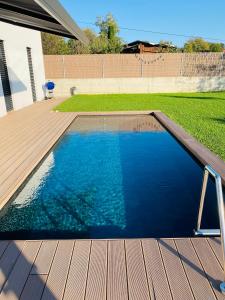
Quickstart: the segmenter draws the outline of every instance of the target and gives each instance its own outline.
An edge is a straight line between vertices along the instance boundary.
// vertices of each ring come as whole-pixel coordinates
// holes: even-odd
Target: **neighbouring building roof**
[[[152,43],[145,41],[137,40],[132,42],[131,42],[124,46],[123,53],[136,53],[153,52],[159,52],[159,50],[169,48],[175,48],[175,46],[166,44],[158,44]]]
[[[17,25],[25,27],[55,34],[61,35],[66,37],[75,38],[81,41],[86,44],[88,43],[88,39],[82,31],[75,22],[65,10],[61,4],[56,0],[4,0],[0,0],[0,20]]]

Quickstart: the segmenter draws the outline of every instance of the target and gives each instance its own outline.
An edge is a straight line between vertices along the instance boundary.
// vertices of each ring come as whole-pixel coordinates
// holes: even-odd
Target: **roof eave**
[[[71,33],[71,37],[73,36],[85,44],[88,44],[89,42],[87,38],[83,32],[81,30],[76,23],[64,9],[60,3],[58,1],[54,0],[33,0],[46,11],[55,19],[62,25]]]

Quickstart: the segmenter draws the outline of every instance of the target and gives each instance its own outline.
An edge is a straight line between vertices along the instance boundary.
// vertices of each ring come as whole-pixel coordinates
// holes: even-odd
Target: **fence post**
[[[183,76],[183,62],[184,60],[183,53],[181,53],[181,57],[180,66],[180,76],[184,77]]]
[[[143,60],[141,55],[140,54],[141,58],[141,77],[143,77]]]
[[[102,55],[102,78],[104,78],[104,55]]]
[[[66,76],[65,63],[65,55],[62,55],[62,59],[63,69],[63,77],[65,80]]]

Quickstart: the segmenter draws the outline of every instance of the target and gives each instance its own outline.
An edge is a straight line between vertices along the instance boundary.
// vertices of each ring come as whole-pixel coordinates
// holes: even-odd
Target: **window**
[[[27,47],[27,54],[28,62],[30,77],[31,88],[32,92],[33,101],[34,103],[37,99],[36,94],[35,82],[34,77],[34,73],[32,59],[32,55],[31,48]]]
[[[0,72],[2,83],[4,98],[5,98],[6,110],[9,111],[13,110],[13,104],[11,90],[8,73],[8,71],[6,59],[4,45],[4,43],[1,39],[0,41]]]

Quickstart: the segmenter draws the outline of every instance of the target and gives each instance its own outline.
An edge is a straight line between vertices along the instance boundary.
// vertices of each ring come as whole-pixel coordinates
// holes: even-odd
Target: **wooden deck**
[[[204,238],[180,239],[157,239],[103,240],[57,240],[35,241],[0,241],[0,299],[16,299],[31,300],[46,299],[56,300],[60,299],[73,300],[85,299],[92,300],[108,299],[113,300],[141,300],[145,299],[160,300],[216,300],[225,299],[224,295],[219,291],[219,284],[224,279],[222,265],[222,255],[219,238]],[[17,112],[13,112],[0,119],[0,208],[8,201],[29,174],[51,148],[77,115],[76,113],[61,113],[51,112],[52,107],[61,101],[42,101]],[[212,161],[218,168],[224,165],[205,151],[206,163]],[[193,141],[185,136],[185,142],[188,148]],[[165,121],[159,112],[158,117]],[[175,127],[172,123],[170,131]],[[222,174],[225,179],[224,167]],[[124,114],[131,112],[120,112]],[[196,151],[200,148],[196,146]]]
[[[35,104],[21,110],[9,113],[6,117],[0,118],[0,208],[4,205],[15,192],[21,184],[50,149],[69,125],[77,114],[73,113],[60,113],[52,112],[51,109],[62,100],[50,100],[35,103]]]
[[[219,238],[199,238],[187,239],[175,239],[115,240],[83,240],[13,241],[0,241],[0,299],[17,299],[30,300],[47,299],[82,300],[86,299],[137,300],[149,299],[158,300],[202,300],[225,299],[224,295],[219,291],[219,282],[223,280],[222,259]]]

